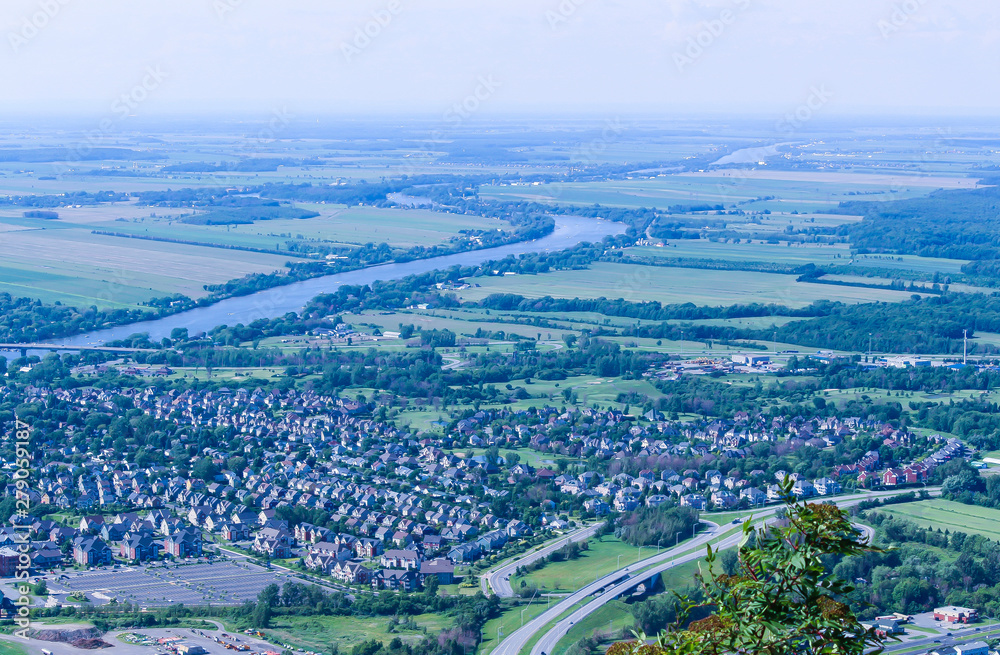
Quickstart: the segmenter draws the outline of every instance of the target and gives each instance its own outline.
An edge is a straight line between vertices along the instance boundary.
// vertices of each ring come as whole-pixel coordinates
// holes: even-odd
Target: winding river
[[[624,224],[589,218],[557,216],[555,229],[551,234],[540,239],[492,248],[406,262],[385,264],[293,283],[244,296],[228,298],[213,304],[157,319],[125,325],[68,338],[51,341],[66,346],[99,345],[138,333],[148,333],[151,340],[156,341],[169,336],[174,328],[187,328],[191,335],[206,332],[219,325],[247,324],[262,318],[273,318],[301,310],[308,301],[321,294],[333,292],[343,285],[364,285],[379,281],[397,280],[408,276],[451,267],[456,265],[475,266],[512,255],[564,250],[582,242],[600,242],[604,237],[625,232]],[[8,357],[20,353],[7,353]]]

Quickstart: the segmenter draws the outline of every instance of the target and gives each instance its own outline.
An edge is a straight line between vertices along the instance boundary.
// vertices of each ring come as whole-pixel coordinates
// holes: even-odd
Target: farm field
[[[1000,510],[981,507],[940,499],[934,499],[889,506],[879,511],[901,518],[904,518],[924,527],[947,529],[952,532],[963,532],[967,534],[978,534],[993,540],[1000,540]]]
[[[823,299],[853,303],[881,301],[896,302],[910,299],[910,293],[887,290],[832,286],[797,282],[794,276],[741,271],[737,272],[678,268],[669,268],[598,262],[585,270],[552,272],[543,274],[477,278],[480,287],[458,292],[462,300],[480,300],[493,293],[512,293],[534,298],[548,296],[571,298],[620,298],[637,302],[654,300],[666,304],[691,302],[698,305],[719,306],[740,303],[774,303],[792,307],[802,307]]]
[[[626,249],[626,254],[643,257],[664,258],[684,258],[713,259],[731,261],[758,261],[799,266],[811,263],[819,265],[826,263],[846,263],[850,258],[850,250],[847,244],[822,245],[818,244],[774,244],[757,242],[749,243],[729,243],[704,239],[680,239],[670,241],[666,247],[638,247]]]
[[[115,238],[91,234],[90,230],[59,226],[50,229],[25,230],[5,233],[3,253],[0,257],[0,289],[13,295],[40,298],[46,302],[58,301],[75,306],[122,307],[133,306],[147,299],[179,293],[196,298],[206,295],[203,285],[221,283],[253,273],[267,273],[282,269],[289,258],[282,256],[224,250],[203,247]]]
[[[107,207],[61,208],[59,220],[28,219],[6,208],[0,215],[0,227],[4,247],[0,259],[0,292],[82,307],[95,305],[101,308],[133,307],[150,299],[179,293],[196,299],[207,294],[204,285],[219,284],[254,273],[268,273],[284,269],[289,260],[301,259],[297,254],[269,254],[195,245],[92,234],[92,229],[190,241],[207,244],[287,250],[286,240],[300,237],[342,244],[386,240],[398,247],[441,244],[463,229],[493,229],[510,226],[493,220],[428,211],[369,208],[322,209],[326,214],[315,219],[263,221],[242,226],[199,226],[176,223],[177,212],[163,218],[160,208],[141,208],[125,203]]]
[[[287,249],[285,241],[289,239],[305,239],[340,245],[359,245],[386,242],[396,248],[443,244],[463,230],[490,230],[509,228],[509,224],[498,220],[419,209],[402,209],[367,207],[348,207],[320,204],[296,203],[296,207],[321,213],[319,217],[307,219],[284,219],[261,221],[246,225],[192,225],[179,223],[170,218],[159,218],[162,208],[146,208],[146,215],[126,222],[116,220],[91,225],[95,229],[160,238],[168,238],[224,245],[273,249]],[[149,217],[150,212],[157,214],[157,218]]]
[[[583,205],[600,204],[606,206],[667,208],[673,205],[696,204],[723,204],[728,207],[743,203],[750,209],[767,208],[764,204],[769,202],[777,211],[823,211],[847,200],[885,200],[924,196],[936,187],[923,184],[897,187],[888,180],[874,181],[862,175],[855,178],[817,181],[802,179],[772,179],[754,175],[755,171],[708,174],[700,176],[662,175],[653,179],[645,179],[518,186],[481,187],[480,195],[488,198],[525,200]],[[774,200],[753,202],[757,199],[772,196]]]

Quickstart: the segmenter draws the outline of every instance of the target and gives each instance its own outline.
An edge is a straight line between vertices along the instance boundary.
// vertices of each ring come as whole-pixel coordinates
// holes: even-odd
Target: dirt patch
[[[44,629],[35,631],[28,634],[33,638],[44,641],[67,643],[77,648],[90,650],[113,647],[102,639],[103,634],[95,628],[87,629],[66,630]]]

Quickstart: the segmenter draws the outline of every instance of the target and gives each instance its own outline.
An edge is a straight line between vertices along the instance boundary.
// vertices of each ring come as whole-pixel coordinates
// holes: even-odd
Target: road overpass
[[[528,643],[554,621],[578,603],[594,595],[594,599],[553,625],[536,643],[530,651],[531,655],[551,655],[553,648],[566,634],[572,626],[612,600],[634,589],[637,585],[675,566],[704,557],[704,545],[727,531],[733,525],[729,524],[721,526],[711,524],[712,528],[697,537],[659,554],[613,572],[569,595],[540,615],[509,635],[492,651],[492,655],[518,655],[526,649]],[[842,508],[853,506],[868,500],[899,495],[909,490],[897,490],[856,494],[831,500]],[[742,530],[713,546],[723,550],[737,545],[742,537]],[[783,506],[775,506],[757,512],[755,516],[760,519],[769,516]],[[869,540],[874,532],[865,526],[858,526]],[[932,496],[940,495],[940,488],[927,488]],[[826,500],[821,497],[812,499],[818,501]],[[628,579],[622,579],[622,575],[629,575]]]

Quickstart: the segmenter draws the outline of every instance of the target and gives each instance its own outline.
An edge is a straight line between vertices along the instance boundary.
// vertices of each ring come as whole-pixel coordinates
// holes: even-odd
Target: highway
[[[583,541],[592,537],[603,524],[603,521],[595,524],[579,529],[543,548],[533,551],[514,561],[487,572],[481,576],[481,585],[484,594],[488,595],[491,591],[502,598],[508,598],[514,596],[509,579],[519,567],[528,565],[546,556],[572,542]]]
[[[543,613],[511,634],[492,651],[492,655],[517,655],[536,634],[575,604],[617,582],[624,576],[657,563],[669,562],[673,556],[689,549],[704,545],[717,535],[713,528],[700,534],[693,540],[687,541],[677,547],[666,550],[662,553],[636,563],[632,563],[585,586],[579,590],[565,597]],[[701,557],[705,552],[699,549],[696,557]]]
[[[531,655],[551,654],[553,649],[573,625],[637,585],[641,581],[665,571],[672,566],[703,558],[704,554],[703,545],[732,528],[732,524],[716,526],[697,537],[657,555],[618,570],[566,597],[542,614],[512,633],[492,651],[492,655],[519,655],[534,636],[577,603],[594,594],[593,600],[552,626],[536,643],[531,651]],[[843,509],[858,504],[866,500],[899,495],[906,490],[896,490],[853,495],[834,500]],[[742,532],[737,532],[714,546],[723,549],[735,546],[742,537]],[[774,506],[762,510],[754,516],[760,518],[770,516],[782,506]],[[634,573],[652,566],[634,579],[622,580],[623,575]],[[874,532],[865,525],[859,527],[870,540]],[[927,488],[928,493],[934,496],[941,492],[936,488]],[[822,498],[811,499],[822,501]]]

